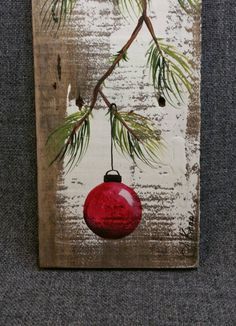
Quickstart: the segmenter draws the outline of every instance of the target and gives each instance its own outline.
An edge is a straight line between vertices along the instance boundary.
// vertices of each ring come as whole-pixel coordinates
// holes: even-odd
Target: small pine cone
[[[77,99],[76,100],[76,104],[79,108],[81,110],[84,104],[84,102],[83,98],[79,95]]]
[[[165,107],[166,105],[166,99],[162,96],[160,96],[158,100],[158,103],[160,107]]]

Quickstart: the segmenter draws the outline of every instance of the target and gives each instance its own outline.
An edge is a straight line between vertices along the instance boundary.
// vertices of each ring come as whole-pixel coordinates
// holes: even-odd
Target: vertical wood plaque
[[[40,266],[46,268],[192,268],[198,267],[199,231],[200,107],[201,5],[198,0],[165,0],[151,0],[145,9],[146,1],[138,0],[127,6],[128,0],[105,1],[101,0],[32,0],[37,135],[39,240]],[[103,193],[102,187],[91,194],[91,201],[98,197],[94,210],[84,213],[86,199],[91,190],[103,183],[104,174],[111,169],[111,149],[113,149],[113,169],[118,170],[122,177],[122,182],[106,182],[104,188],[121,187],[118,193],[109,192],[109,200]],[[88,120],[82,118],[92,109],[89,118],[89,144],[84,156],[69,169],[70,155],[79,155],[78,150],[83,147],[82,141],[88,141]],[[145,163],[151,161],[148,150],[157,151],[155,165]],[[62,136],[61,152],[56,153],[56,144]],[[154,140],[146,139],[154,129],[158,134]],[[140,199],[141,221],[135,202]],[[111,130],[111,121],[116,121],[116,129]],[[152,125],[153,130],[146,128],[146,123]],[[111,110],[111,103],[116,103],[116,108]],[[103,221],[104,204],[107,208]],[[138,221],[137,225],[133,222],[132,217]],[[154,147],[144,148],[151,143]],[[68,129],[66,123],[72,123]],[[144,149],[140,155],[139,148]],[[143,160],[138,159],[144,154]],[[54,142],[48,141],[54,137]]]

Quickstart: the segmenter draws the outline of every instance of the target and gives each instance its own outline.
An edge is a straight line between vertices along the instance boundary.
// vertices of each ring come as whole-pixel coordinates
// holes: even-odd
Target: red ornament
[[[122,238],[132,233],[140,223],[142,214],[142,208],[140,200],[138,196],[133,189],[130,188],[121,182],[121,175],[108,175],[108,172],[104,178],[104,182],[93,189],[87,196],[84,206],[84,219],[89,228],[96,234],[101,237],[108,239],[117,239]]]

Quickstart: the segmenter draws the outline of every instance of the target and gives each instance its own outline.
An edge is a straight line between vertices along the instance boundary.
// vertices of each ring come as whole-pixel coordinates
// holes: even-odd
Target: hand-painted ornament
[[[101,237],[108,239],[117,239],[122,238],[132,233],[140,223],[142,215],[142,208],[140,199],[134,190],[122,183],[122,179],[117,170],[118,175],[110,175],[108,171],[104,178],[104,182],[91,190],[86,199],[84,206],[84,219],[89,228],[96,234]]]

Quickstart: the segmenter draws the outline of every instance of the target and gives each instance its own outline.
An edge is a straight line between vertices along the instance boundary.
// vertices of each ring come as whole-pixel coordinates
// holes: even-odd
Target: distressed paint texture
[[[99,0],[79,1],[69,26],[61,32],[44,32],[40,30],[39,11],[43,1],[33,0],[34,44],[36,95],[38,166],[39,216],[40,262],[41,267],[121,268],[159,268],[196,267],[198,263],[199,217],[199,190],[200,96],[200,17],[191,18],[184,14],[175,1],[153,1],[150,15],[159,36],[176,45],[192,59],[195,68],[194,91],[191,99],[185,94],[185,103],[179,108],[174,108],[169,105],[164,108],[158,107],[146,63],[145,54],[150,38],[145,28],[129,51],[129,64],[121,63],[106,83],[106,93],[111,102],[116,102],[119,109],[134,110],[150,117],[161,130],[165,143],[165,149],[160,153],[161,165],[155,170],[143,165],[135,166],[127,159],[115,153],[115,166],[122,174],[123,182],[134,188],[139,195],[144,209],[142,222],[133,234],[121,240],[104,240],[93,234],[86,225],[83,219],[83,204],[88,193],[92,188],[101,183],[105,172],[110,168],[110,130],[105,108],[100,100],[97,106],[92,123],[92,132],[90,146],[84,159],[73,171],[67,174],[65,170],[65,162],[49,168],[45,144],[48,134],[61,122],[66,115],[73,112],[77,109],[75,102],[79,94],[89,103],[92,91],[97,81],[109,66],[109,58],[120,49],[127,39],[135,26],[135,21],[128,21],[121,17],[112,2]]]

